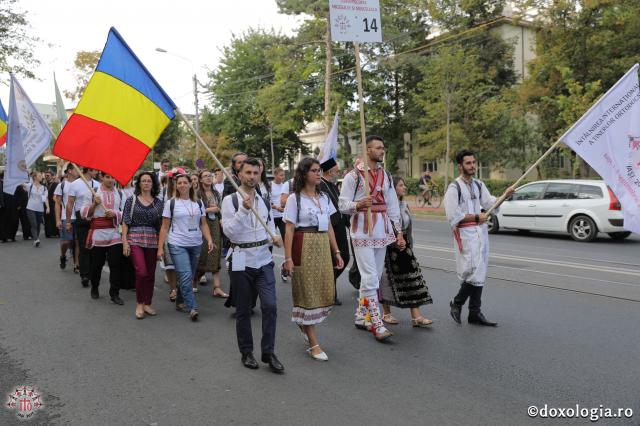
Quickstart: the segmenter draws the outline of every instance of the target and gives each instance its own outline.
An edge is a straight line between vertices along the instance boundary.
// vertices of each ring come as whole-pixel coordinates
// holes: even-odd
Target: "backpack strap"
[[[461,204],[462,200],[461,188],[459,183],[456,178],[452,183],[456,186],[458,197],[458,204]],[[473,181],[478,189],[478,198],[481,203],[482,200],[482,184],[479,180],[473,179]]]
[[[234,208],[235,212],[237,212],[239,208],[239,203],[238,196],[237,192],[234,192],[231,196],[232,204]],[[271,221],[271,208],[269,202],[265,198],[260,195],[260,197],[263,201],[266,207],[268,212],[268,216],[267,221]]]
[[[135,204],[137,200],[137,197],[134,193],[131,197],[132,202],[131,200],[130,216],[130,220],[133,221],[133,216]]]
[[[299,221],[299,217],[301,200],[301,194],[298,192],[295,193],[297,207],[296,220],[296,225]]]
[[[175,198],[171,198],[170,203],[170,229],[173,230],[173,219],[175,204]]]

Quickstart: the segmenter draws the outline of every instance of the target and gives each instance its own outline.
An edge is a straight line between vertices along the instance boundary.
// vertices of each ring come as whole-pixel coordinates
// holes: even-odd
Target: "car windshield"
[[[512,201],[528,200],[539,199],[545,187],[546,183],[533,183],[520,188],[516,190],[512,197]]]

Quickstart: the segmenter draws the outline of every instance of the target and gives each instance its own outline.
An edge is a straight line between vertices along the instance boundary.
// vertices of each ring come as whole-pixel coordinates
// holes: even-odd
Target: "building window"
[[[478,165],[476,174],[478,179],[488,179],[490,175],[490,167],[489,162],[483,161],[485,162],[481,161],[477,163],[479,164]]]
[[[561,152],[557,151],[551,156],[550,162],[552,168],[563,169],[565,168],[565,157]]]
[[[437,172],[438,169],[436,161],[428,161],[430,162],[425,162],[423,166],[423,171],[433,172]]]

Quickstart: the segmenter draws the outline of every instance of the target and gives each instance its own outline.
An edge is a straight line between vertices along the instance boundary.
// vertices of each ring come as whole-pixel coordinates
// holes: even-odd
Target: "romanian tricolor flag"
[[[53,149],[55,155],[83,166],[98,169],[113,176],[119,183],[124,184],[131,179],[157,141],[163,131],[175,115],[176,106],[129,47],[115,28],[111,28],[102,55],[78,105],[57,139]]]
[[[0,146],[4,145],[6,143],[7,135],[7,116],[0,100]]]

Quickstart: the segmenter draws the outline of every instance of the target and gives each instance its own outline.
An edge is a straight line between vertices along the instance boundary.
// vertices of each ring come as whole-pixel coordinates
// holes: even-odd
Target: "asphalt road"
[[[393,310],[400,320],[391,344],[379,344],[367,333],[352,326],[356,294],[343,276],[338,289],[343,302],[319,328],[319,338],[330,359],[326,364],[307,357],[304,342],[290,320],[291,299],[289,285],[278,281],[279,311],[276,352],[288,371],[280,377],[263,367],[253,372],[242,367],[236,345],[234,321],[222,300],[208,297],[209,285],[197,294],[202,320],[195,324],[174,310],[158,272],[155,304],[160,315],[140,321],[134,320],[135,293],[122,291],[125,307],[109,304],[105,285],[101,286],[103,297],[94,302],[71,270],[58,270],[55,241],[45,240],[38,250],[28,242],[0,244],[0,399],[19,385],[34,385],[43,394],[44,408],[29,422],[18,422],[13,411],[0,408],[0,425],[31,424],[126,425],[277,424],[489,425],[556,424],[559,420],[529,418],[528,407],[567,408],[631,408],[633,418],[601,419],[598,424],[640,424],[640,366],[638,362],[640,335],[640,237],[616,243],[606,238],[590,244],[576,243],[564,236],[503,234],[491,237],[492,259],[482,305],[487,317],[500,323],[496,329],[457,324],[449,318],[448,301],[457,291],[451,240],[446,222],[417,220],[415,227],[416,250],[435,303],[422,311],[435,322],[431,330],[410,328],[408,311]],[[260,311],[254,317],[254,338],[259,337]],[[573,419],[561,423],[590,425],[589,419]]]

